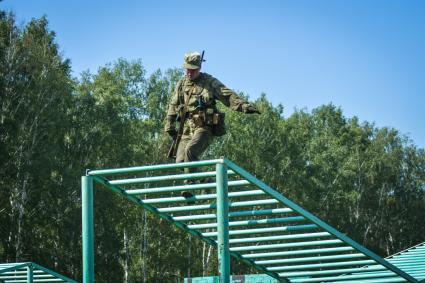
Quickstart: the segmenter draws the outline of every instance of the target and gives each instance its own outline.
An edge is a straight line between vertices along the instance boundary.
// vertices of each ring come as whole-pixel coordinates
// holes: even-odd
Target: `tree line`
[[[183,73],[181,69],[159,70],[148,75],[141,60],[120,59],[101,67],[94,73],[85,72],[77,78],[72,76],[71,62],[62,56],[54,32],[50,30],[47,18],[34,19],[23,26],[18,26],[13,14],[0,11],[0,262],[33,261],[78,280],[82,277],[81,240],[81,209],[80,178],[87,168],[116,168],[171,162],[165,158],[170,141],[163,131],[166,108],[171,91]],[[311,111],[297,110],[288,117],[284,117],[284,106],[274,106],[264,94],[254,102],[262,114],[254,117],[222,109],[226,114],[227,134],[215,141],[203,158],[210,159],[225,156],[249,171],[283,194],[357,241],[381,255],[385,256],[422,242],[425,234],[425,152],[394,128],[380,128],[369,122],[360,122],[357,117],[346,118],[342,109],[331,104],[321,106]],[[101,189],[95,189],[95,260],[96,279],[101,282],[181,282],[189,273],[193,276],[212,275],[217,271],[216,251],[143,210]],[[241,264],[234,263],[232,272],[242,274],[254,271]]]

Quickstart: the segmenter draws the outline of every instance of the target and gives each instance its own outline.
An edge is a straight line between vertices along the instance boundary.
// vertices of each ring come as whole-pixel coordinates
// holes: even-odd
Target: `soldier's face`
[[[200,72],[200,68],[198,69],[186,69],[186,75],[190,80],[194,80],[199,76]]]

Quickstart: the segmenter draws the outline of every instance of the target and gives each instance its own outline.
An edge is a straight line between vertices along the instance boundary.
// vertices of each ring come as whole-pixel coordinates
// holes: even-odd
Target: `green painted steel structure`
[[[216,165],[217,180],[216,178],[217,190],[217,235],[218,254],[219,264],[219,276],[220,282],[226,283],[230,283],[230,264],[229,241],[229,221],[228,214],[229,210],[228,205],[228,183],[227,166],[221,162]]]
[[[77,282],[65,276],[59,274],[47,268],[41,266],[32,262],[24,262],[20,263],[0,263],[0,282],[9,283],[20,283],[27,282],[25,283],[42,282],[60,282],[77,283]]]
[[[230,282],[230,255],[256,268],[259,272],[270,276],[281,282],[338,282],[342,280],[353,282],[420,282],[397,265],[380,257],[335,229],[298,205],[291,201],[226,158],[186,163],[155,165],[126,168],[88,171],[82,182],[83,236],[83,282],[88,283],[94,282],[93,231],[93,181],[102,185],[164,219],[181,229],[209,244],[218,247],[219,271],[219,282]],[[196,168],[197,172],[188,174],[178,174],[182,168]],[[188,200],[179,195],[183,191],[192,192],[195,196]],[[189,185],[182,182],[185,180],[192,180]],[[340,279],[348,274],[353,278]],[[365,273],[365,265],[369,273]]]
[[[391,263],[398,267],[419,281],[425,280],[425,243],[420,244],[386,258]],[[368,282],[368,280],[363,281],[364,278],[372,278],[374,275],[379,280],[391,274],[388,272],[371,272],[367,271],[368,266],[364,266],[365,271],[354,274],[347,274],[339,276],[339,281],[334,281],[342,283],[353,281],[354,278],[357,282]],[[262,274],[258,275],[235,275],[231,277],[231,283],[278,283],[278,280],[269,276]],[[184,283],[215,283],[219,282],[219,278],[215,275],[210,277],[205,277],[185,278]],[[397,280],[393,278],[392,282],[397,282]],[[325,280],[325,278],[321,278],[321,280]]]
[[[83,258],[83,282],[94,282],[94,242],[93,209],[93,177],[89,176],[83,176],[82,179],[82,226],[83,234],[82,232]]]

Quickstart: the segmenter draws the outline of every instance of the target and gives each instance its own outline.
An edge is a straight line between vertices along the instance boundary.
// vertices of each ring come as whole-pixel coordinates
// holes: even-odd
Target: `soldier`
[[[206,150],[211,143],[214,136],[219,136],[225,134],[224,121],[224,114],[218,111],[216,105],[217,100],[233,110],[249,114],[254,113],[261,114],[255,107],[238,96],[214,77],[206,73],[200,72],[203,59],[200,53],[194,52],[185,55],[183,65],[186,75],[177,83],[168,108],[165,130],[171,137],[175,138],[177,134],[175,123],[179,115],[185,115],[186,118],[180,143],[178,145],[176,156],[176,163],[184,162],[197,161],[202,153]],[[192,172],[195,170],[186,168],[184,172]]]

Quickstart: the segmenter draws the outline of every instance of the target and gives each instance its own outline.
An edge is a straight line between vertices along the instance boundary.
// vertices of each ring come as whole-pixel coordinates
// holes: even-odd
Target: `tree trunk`
[[[129,250],[129,243],[128,232],[126,227],[124,227],[123,234],[124,252],[125,255],[124,260],[124,283],[128,283],[129,271],[129,261],[130,257]]]

